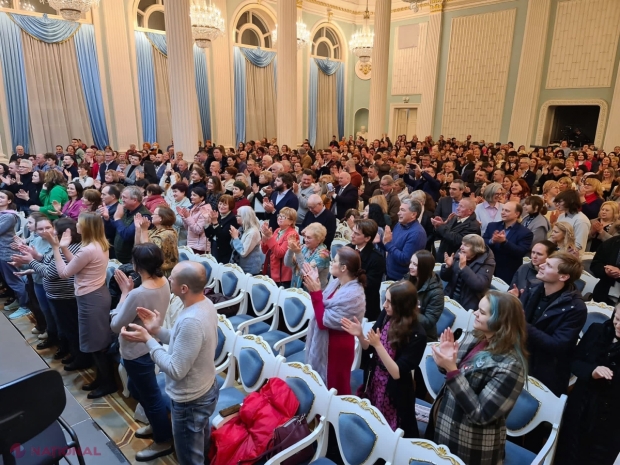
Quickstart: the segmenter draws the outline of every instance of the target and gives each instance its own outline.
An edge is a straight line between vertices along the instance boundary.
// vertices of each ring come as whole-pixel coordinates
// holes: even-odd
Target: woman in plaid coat
[[[433,357],[441,371],[446,371],[446,381],[432,408],[430,424],[426,434],[429,439],[447,446],[468,465],[494,465],[503,463],[505,453],[506,431],[505,421],[522,390],[526,376],[527,356],[525,347],[526,323],[520,301],[512,295],[490,290],[480,302],[479,309],[475,312],[474,331],[466,334],[461,342],[455,342],[451,330],[447,329],[441,336],[439,345],[433,348]]]

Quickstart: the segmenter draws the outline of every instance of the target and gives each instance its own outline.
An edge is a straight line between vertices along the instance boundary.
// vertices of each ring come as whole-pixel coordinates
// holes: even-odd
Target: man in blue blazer
[[[280,173],[276,178],[274,182],[274,191],[269,200],[263,198],[263,205],[266,217],[269,221],[269,227],[274,231],[278,228],[277,217],[281,209],[285,207],[289,207],[298,210],[299,206],[299,202],[298,198],[292,190],[294,179],[292,175],[288,173]]]
[[[489,223],[483,237],[493,252],[497,263],[494,275],[507,283],[511,282],[513,277],[517,270],[523,263],[523,259],[530,251],[533,239],[533,233],[527,228],[523,226],[518,222],[523,210],[521,205],[516,202],[507,202],[502,208],[501,215],[502,221]]]

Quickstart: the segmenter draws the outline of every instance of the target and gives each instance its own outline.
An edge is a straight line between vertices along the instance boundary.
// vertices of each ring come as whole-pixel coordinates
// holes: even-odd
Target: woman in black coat
[[[364,335],[360,322],[354,317],[353,321],[342,318],[342,329],[357,337],[364,351],[372,351],[372,356],[364,370],[364,381],[357,394],[361,397],[369,399],[373,405],[381,411],[392,429],[400,428],[404,430],[404,436],[408,438],[420,437],[415,414],[414,384],[411,374],[412,369],[417,371],[426,346],[426,335],[424,329],[418,320],[417,301],[417,293],[414,285],[404,280],[392,284],[386,292],[386,298],[383,309],[371,331]]]
[[[419,314],[419,320],[425,330],[427,338],[427,342],[437,341],[438,338],[436,325],[444,309],[444,293],[443,286],[440,279],[434,272],[435,260],[433,254],[426,250],[421,250],[413,254],[409,267],[409,273],[406,278],[417,287]]]
[[[218,212],[211,210],[208,217],[206,213],[210,206],[203,207],[202,213],[209,225],[205,229],[205,235],[211,242],[211,253],[218,262],[224,264],[230,263],[233,249],[231,244],[230,227],[237,224],[236,217],[232,212],[234,209],[235,203],[234,198],[230,195],[225,194],[220,197],[218,205]]]
[[[565,465],[612,465],[620,452],[620,424],[618,420],[620,412],[620,313],[615,312],[611,319],[603,323],[592,323],[578,345],[572,367],[572,373],[577,376],[577,382],[569,397],[564,413],[555,463]]]

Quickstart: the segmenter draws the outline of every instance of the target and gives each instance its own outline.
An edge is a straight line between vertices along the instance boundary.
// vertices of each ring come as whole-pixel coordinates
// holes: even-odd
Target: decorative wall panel
[[[392,95],[403,95],[420,94],[422,85],[421,80],[425,53],[426,49],[427,23],[422,23],[418,25],[398,26],[396,37],[399,38],[402,27],[418,26],[419,28],[417,47],[399,48],[399,40],[394,40],[393,49],[392,86]]]

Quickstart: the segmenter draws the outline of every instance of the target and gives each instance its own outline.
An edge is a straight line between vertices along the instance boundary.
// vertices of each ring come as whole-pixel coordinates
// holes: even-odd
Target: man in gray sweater
[[[215,408],[218,399],[219,391],[215,378],[215,365],[214,360],[217,341],[217,312],[212,302],[204,297],[203,292],[207,279],[205,268],[200,263],[185,261],[175,266],[169,279],[171,291],[180,298],[184,306],[171,330],[160,327],[160,316],[158,311],[138,307],[137,311],[145,326],[130,324],[128,329],[122,328],[121,335],[132,342],[145,342],[152,358],[166,376],[166,392],[171,399],[172,406],[171,417],[177,459],[181,465],[191,465],[204,463],[210,435],[209,419]],[[163,343],[169,344],[167,352],[153,336]]]

